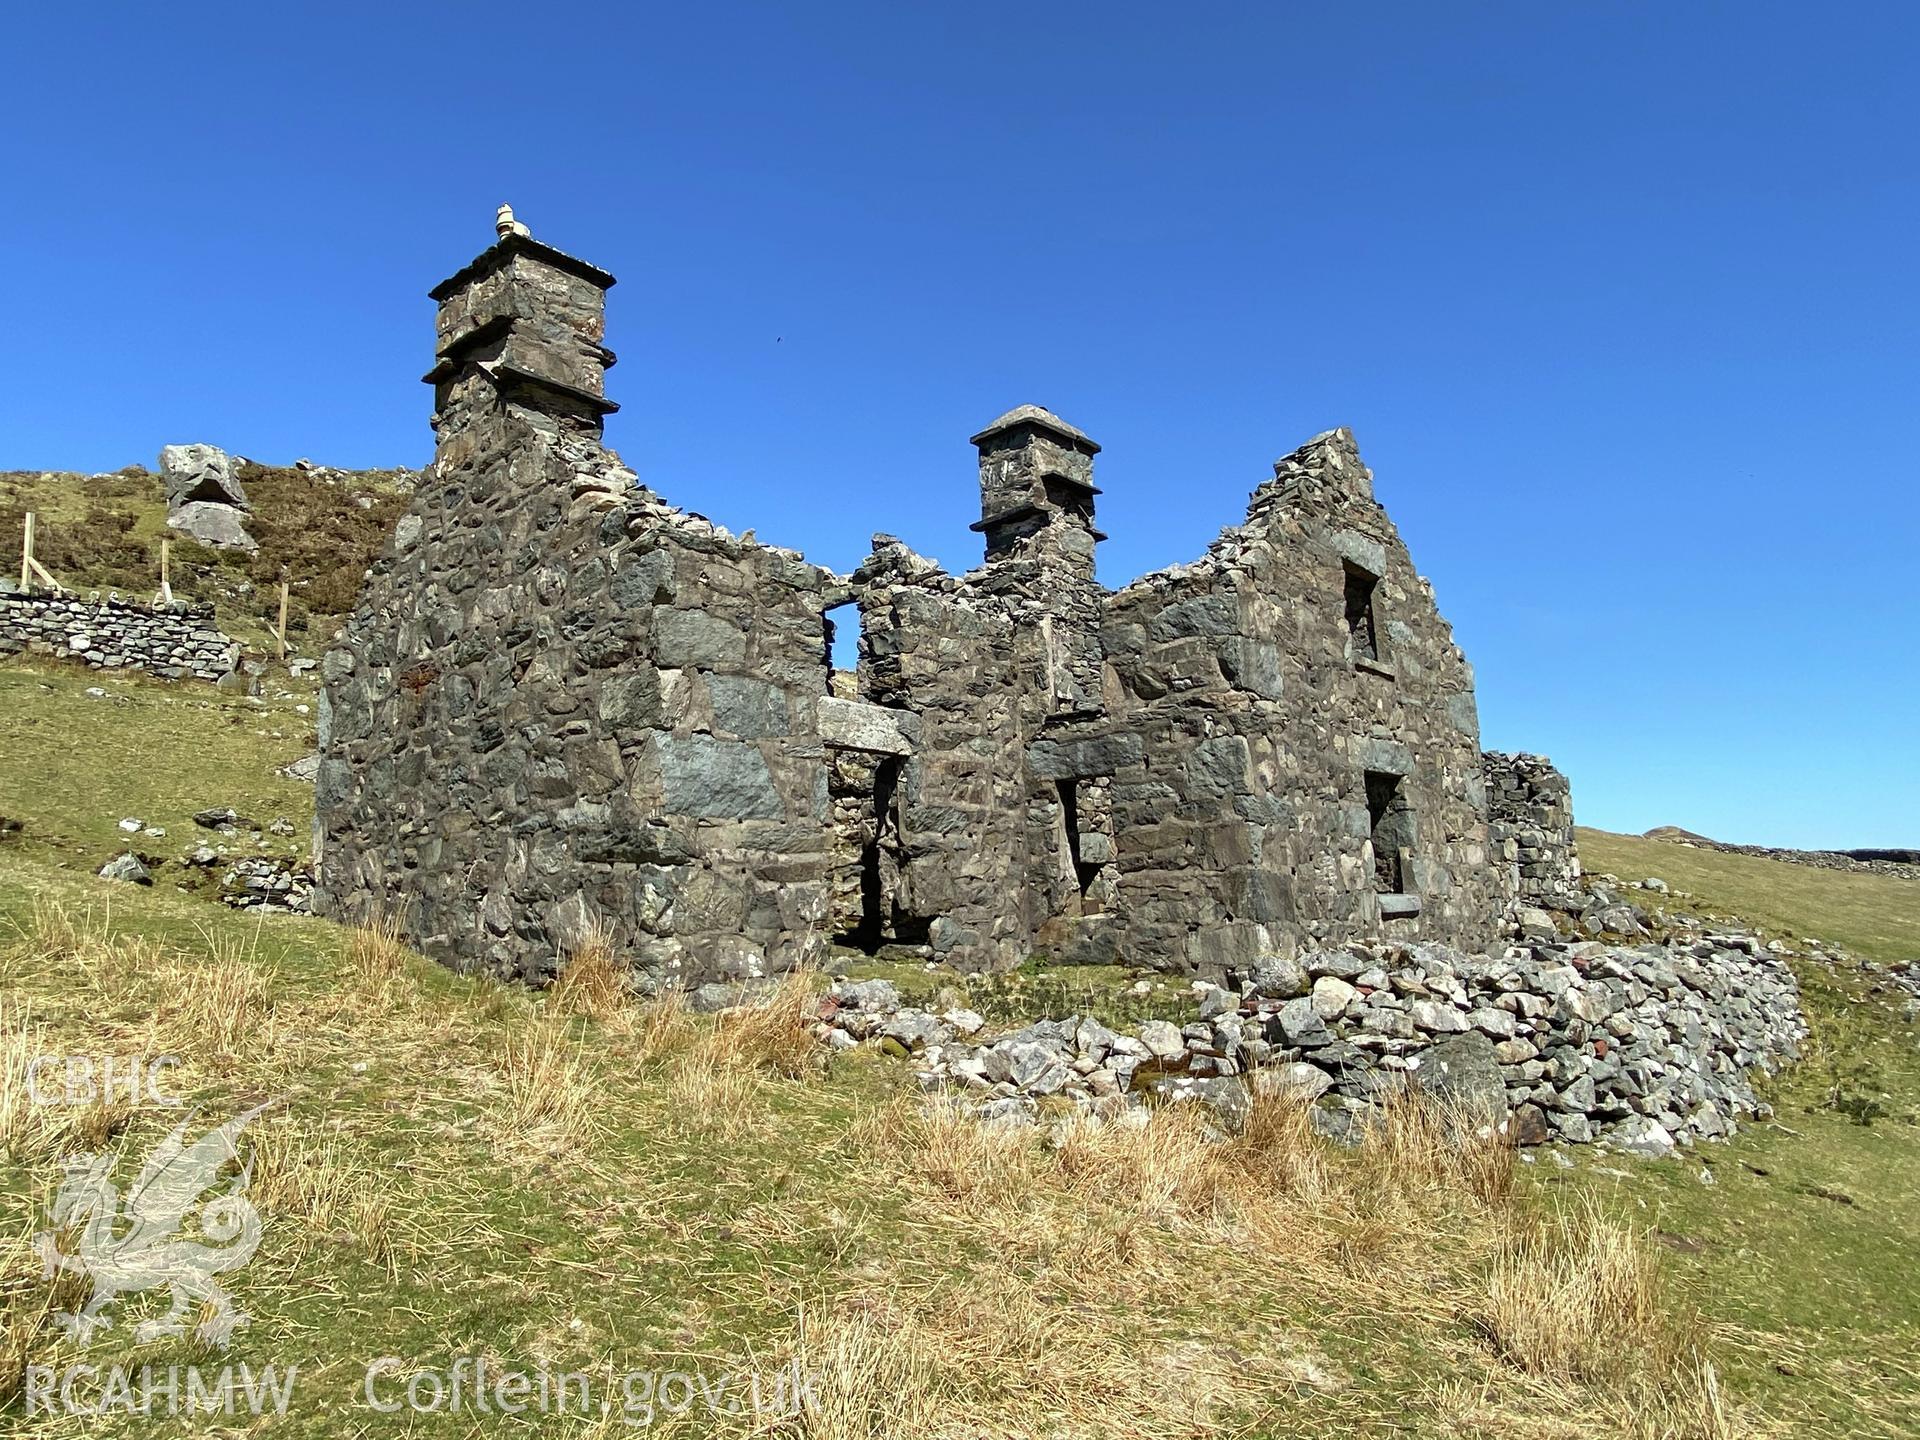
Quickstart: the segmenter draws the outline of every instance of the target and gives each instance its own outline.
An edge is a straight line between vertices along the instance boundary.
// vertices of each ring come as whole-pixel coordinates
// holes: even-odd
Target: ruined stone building
[[[456,967],[541,978],[582,935],[600,930],[649,977],[672,984],[766,973],[817,959],[828,943],[915,945],[961,968],[1006,967],[1034,954],[1214,974],[1312,942],[1371,934],[1488,946],[1521,884],[1510,825],[1492,832],[1471,670],[1384,511],[1348,431],[1335,429],[1286,456],[1205,556],[1109,591],[1095,577],[1098,444],[1055,414],[1020,405],[976,433],[984,563],[955,576],[886,535],[850,577],[667,505],[602,446],[605,397],[604,299],[614,278],[505,224],[500,241],[436,288],[435,457],[338,644],[326,657],[318,815],[319,905],[348,919],[386,911],[424,951]],[[853,691],[831,671],[831,610],[857,606],[860,661]]]

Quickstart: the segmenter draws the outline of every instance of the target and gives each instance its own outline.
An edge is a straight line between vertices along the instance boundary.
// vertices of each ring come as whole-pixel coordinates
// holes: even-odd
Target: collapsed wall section
[[[1569,781],[1545,756],[1485,751],[1483,757],[1487,781],[1489,821],[1505,891],[1512,903],[1552,907],[1578,898],[1581,869],[1577,851]]]

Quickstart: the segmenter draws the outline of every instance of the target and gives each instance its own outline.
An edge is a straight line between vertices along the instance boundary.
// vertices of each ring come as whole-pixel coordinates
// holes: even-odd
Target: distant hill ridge
[[[1729,853],[1751,855],[1821,868],[1890,875],[1900,878],[1920,880],[1920,849],[1898,848],[1863,848],[1843,850],[1807,850],[1734,844],[1718,841],[1679,826],[1665,825],[1644,832],[1642,838],[1686,845]]]

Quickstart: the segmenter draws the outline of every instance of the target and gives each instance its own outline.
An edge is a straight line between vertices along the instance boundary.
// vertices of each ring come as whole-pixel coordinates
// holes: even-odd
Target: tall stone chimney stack
[[[1082,432],[1040,406],[1022,405],[995,420],[970,440],[979,450],[982,519],[969,528],[984,534],[989,561],[1010,554],[1023,539],[1044,534],[1050,545],[1091,572],[1095,542],[1107,538],[1094,527],[1094,497],[1101,493],[1093,483],[1093,457],[1101,448]]]
[[[605,292],[616,282],[611,274],[532,238],[527,228],[503,205],[495,225],[500,238],[469,264],[428,293],[439,305],[436,321],[436,364],[423,380],[435,387],[434,425],[443,450],[479,414],[494,413],[504,404],[543,415],[565,428],[589,432],[597,442],[604,416],[619,408],[605,397],[605,372],[616,359],[603,343]]]

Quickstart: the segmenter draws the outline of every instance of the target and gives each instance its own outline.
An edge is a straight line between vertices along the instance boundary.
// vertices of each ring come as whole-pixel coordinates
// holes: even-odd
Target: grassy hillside
[[[169,864],[212,835],[190,821],[194,812],[226,805],[263,826],[282,818],[292,826],[291,836],[268,836],[260,853],[286,858],[305,856],[311,824],[313,788],[278,772],[316,747],[312,682],[275,679],[262,699],[222,694],[207,686],[171,685],[136,674],[109,677],[50,661],[0,666],[0,815],[23,823],[14,850],[43,863],[94,873],[104,861],[129,848],[163,867],[154,872],[163,882],[174,877]],[[119,822],[130,817],[167,833],[162,837],[124,833]]]
[[[277,610],[277,587],[284,572],[290,585],[289,636],[297,651],[313,652],[330,637],[337,619],[352,610],[363,574],[405,508],[415,473],[403,470],[344,471],[267,466],[243,460],[234,469],[253,510],[246,527],[260,547],[254,555],[212,549],[168,529],[161,477],[137,465],[109,475],[89,476],[48,472],[0,472],[0,555],[13,557],[6,573],[17,575],[22,521],[29,510],[36,514],[36,556],[64,586],[79,592],[112,591],[144,600],[158,587],[160,539],[172,538],[171,585],[179,598],[213,602],[226,632],[267,654]]]
[[[1749,1128],[1730,1144],[1701,1152],[1714,1183],[1699,1184],[1697,1163],[1639,1167],[1621,1192],[1654,1210],[1675,1238],[1674,1266],[1696,1284],[1725,1328],[1728,1379],[1803,1435],[1908,1435],[1920,1433],[1920,1387],[1911,1358],[1920,1348],[1920,1175],[1920,1034],[1909,995],[1888,982],[1877,966],[1920,954],[1920,883],[1840,872],[1582,829],[1578,834],[1584,868],[1631,881],[1656,875],[1687,895],[1663,905],[1704,915],[1745,917],[1776,934],[1847,946],[1866,963],[1798,964],[1811,1034],[1802,1063],[1772,1084],[1776,1121]]]
[[[1524,1163],[1497,1146],[1450,1147],[1413,1111],[1356,1155],[1311,1139],[1296,1112],[1263,1102],[1246,1137],[1216,1144],[1187,1110],[1157,1113],[1145,1127],[999,1133],[925,1111],[906,1067],[865,1051],[829,1059],[804,1032],[811,1002],[804,979],[770,1007],[713,1021],[621,999],[600,956],[574,957],[561,989],[544,996],[453,976],[374,935],[301,918],[250,919],[170,888],[121,888],[90,876],[121,815],[159,817],[172,844],[188,809],[229,803],[306,822],[305,796],[274,773],[309,744],[297,696],[261,705],[51,668],[0,667],[0,809],[27,822],[0,853],[0,1423],[30,1434],[533,1434],[534,1418],[372,1412],[363,1392],[369,1360],[401,1357],[374,1397],[399,1399],[406,1379],[478,1353],[496,1370],[582,1371],[612,1410],[547,1419],[540,1433],[611,1436],[646,1415],[635,1371],[703,1372],[720,1408],[745,1399],[742,1376],[799,1361],[820,1404],[797,1420],[655,1408],[644,1434],[819,1437],[1579,1436],[1904,1435],[1919,1429],[1920,1314],[1907,1279],[1917,1262],[1916,1037],[1866,971],[1822,969],[1808,980],[1817,1034],[1810,1063],[1775,1089],[1779,1121],[1697,1155],[1646,1166],[1589,1154]],[[50,1286],[31,1250],[67,1154],[103,1148],[122,1155],[121,1187],[179,1116],[151,1105],[33,1106],[23,1080],[35,1054],[180,1055],[168,1083],[213,1121],[273,1099],[251,1133],[250,1198],[264,1216],[258,1254],[222,1279],[252,1320],[224,1353],[182,1336],[136,1344],[126,1320],[82,1343],[47,1317],[75,1300],[70,1276]],[[285,1419],[27,1416],[23,1364],[299,1365]],[[160,1312],[156,1295],[119,1300],[129,1319]]]
[[[1677,889],[1692,892],[1703,906],[1746,918],[1781,935],[1830,941],[1882,964],[1920,959],[1920,884],[1887,876],[1837,871],[1581,828],[1577,833],[1583,864],[1588,873],[1611,873],[1630,881],[1656,875]]]

